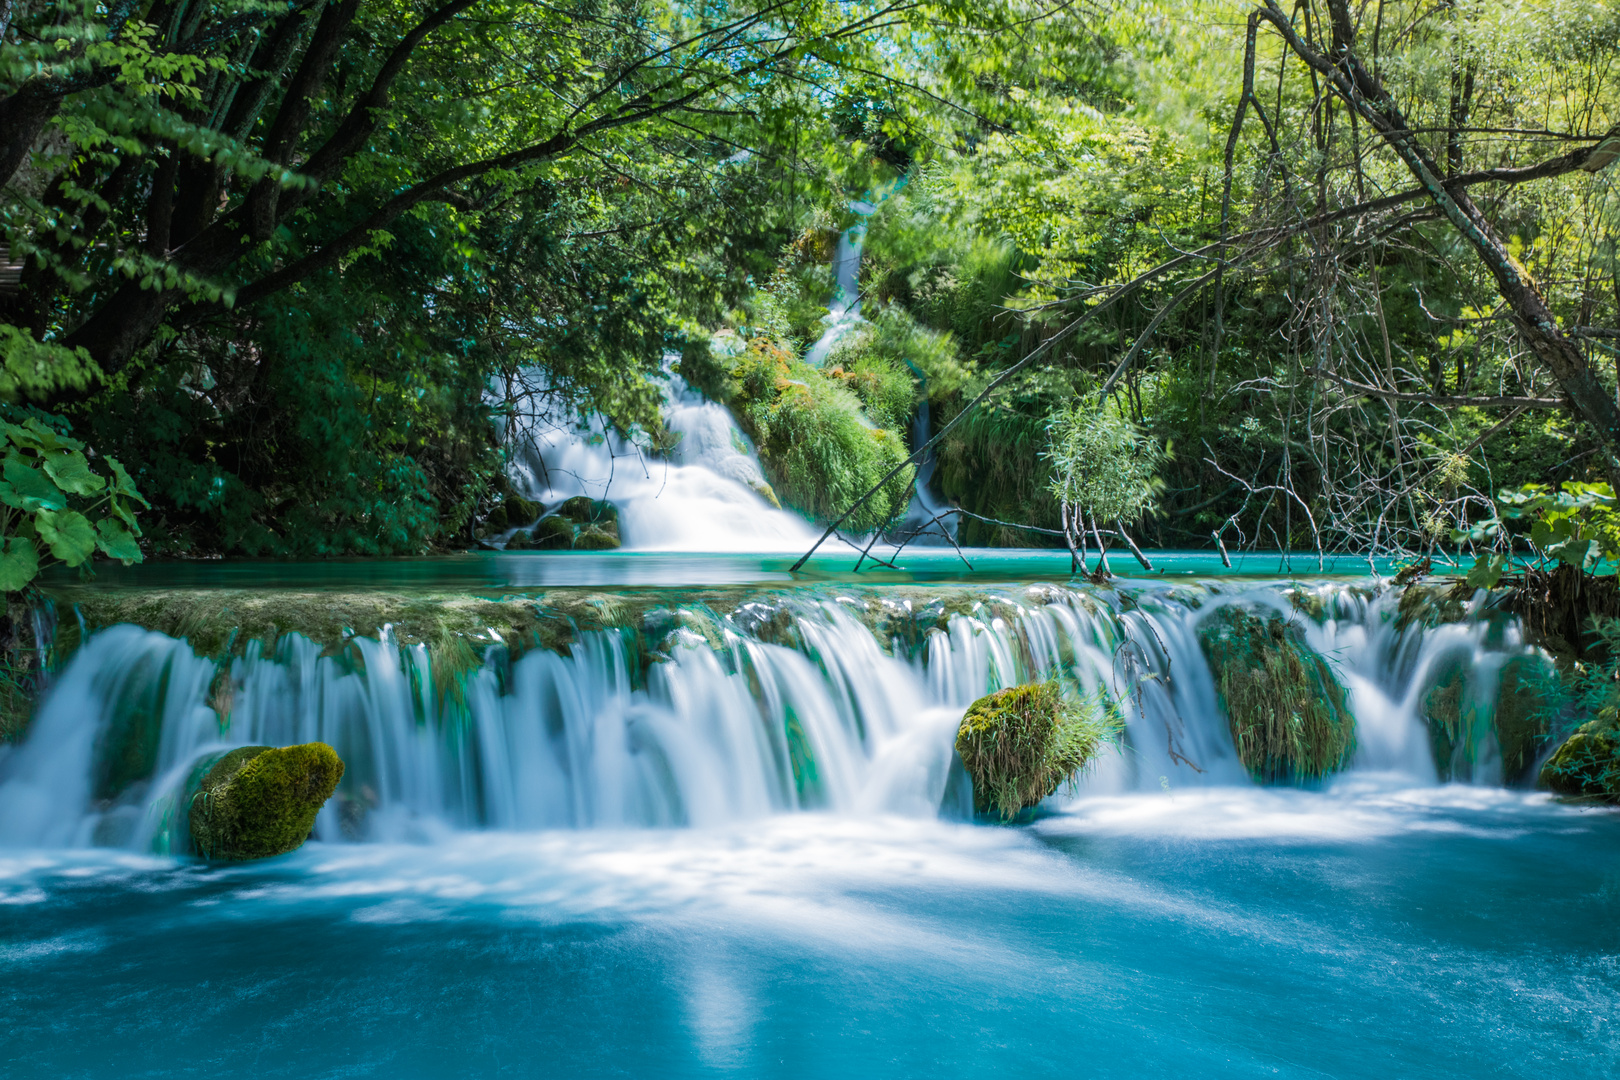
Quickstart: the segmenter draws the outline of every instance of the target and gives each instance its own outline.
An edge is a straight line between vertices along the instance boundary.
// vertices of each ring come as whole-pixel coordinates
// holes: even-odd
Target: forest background
[[[671,451],[655,379],[672,353],[689,381],[729,404],[758,446],[776,497],[818,520],[878,527],[903,506],[915,408],[930,405],[942,496],[965,509],[963,543],[1060,545],[1073,524],[1052,434],[1098,422],[1124,461],[1152,462],[1153,500],[1136,533],[1149,544],[1422,553],[1438,544],[1503,545],[1497,493],[1535,483],[1600,500],[1620,475],[1620,234],[1610,162],[1620,155],[1620,4],[1569,0],[1260,0],[670,3],[663,0],[115,0],[63,4],[0,0],[1,397],[6,427],[0,579],[11,590],[46,562],[160,556],[400,554],[468,547],[508,496],[503,466],[529,424],[597,412],[650,453]],[[854,197],[873,201],[859,291],[867,321],[816,368],[804,362],[834,287],[829,261]]]

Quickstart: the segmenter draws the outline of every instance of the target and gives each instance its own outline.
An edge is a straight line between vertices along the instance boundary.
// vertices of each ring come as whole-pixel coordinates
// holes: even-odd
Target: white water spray
[[[811,808],[849,814],[961,815],[968,789],[953,759],[955,729],[967,704],[990,690],[1059,674],[1122,700],[1128,724],[1122,752],[1109,752],[1081,786],[1091,793],[1247,784],[1197,641],[1197,624],[1222,604],[1238,602],[1295,617],[1288,595],[1269,586],[1185,598],[1164,590],[1144,592],[1120,611],[1085,593],[1041,585],[993,597],[951,618],[914,600],[833,597],[760,600],[721,619],[700,608],[675,612],[681,626],[659,639],[612,631],[582,632],[567,655],[537,649],[509,664],[498,648],[461,686],[436,688],[425,648],[360,637],[336,657],[294,634],[266,655],[254,645],[222,675],[181,641],[127,626],[94,635],[62,674],[24,746],[0,762],[0,843],[35,847],[100,842],[161,850],[174,829],[177,789],[197,757],[226,746],[324,741],[334,746],[349,766],[342,785],[316,825],[322,839],[419,837],[446,828],[511,829],[707,825]],[[1397,632],[1385,598],[1372,600],[1338,586],[1322,586],[1328,616],[1318,623],[1296,617],[1312,650],[1333,659],[1350,691],[1362,746],[1354,767],[1435,782],[1419,700],[1433,665],[1460,648],[1471,649],[1488,669],[1523,648],[1511,633],[1487,647],[1483,623]],[[156,715],[162,735],[154,778],[96,802],[97,754],[116,724],[141,711]],[[1486,752],[1473,778],[1494,780]]]

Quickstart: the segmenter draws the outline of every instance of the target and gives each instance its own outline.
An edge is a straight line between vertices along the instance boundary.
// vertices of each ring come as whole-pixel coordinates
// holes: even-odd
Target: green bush
[[[98,551],[127,565],[143,559],[136,538],[141,534],[135,518],[135,504],[148,505],[121,464],[114,458],[100,459],[112,477],[103,476],[92,469],[84,444],[68,436],[66,422],[39,411],[7,405],[0,423],[0,447],[4,454],[0,484],[0,592],[16,592],[28,586],[44,566],[56,561],[73,568],[87,563]]]
[[[703,344],[687,350],[680,373],[711,398],[728,405],[757,448],[767,478],[782,503],[822,522],[839,516],[909,455],[903,439],[896,431],[874,425],[863,412],[859,397],[840,382],[805,364],[780,340],[756,335],[740,353],[720,356]],[[906,510],[914,468],[907,466],[853,514],[843,527],[855,533],[884,527]]]

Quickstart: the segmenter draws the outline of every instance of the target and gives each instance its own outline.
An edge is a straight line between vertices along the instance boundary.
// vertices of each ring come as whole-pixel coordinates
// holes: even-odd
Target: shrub
[[[835,519],[909,455],[898,432],[874,425],[863,412],[859,398],[838,381],[802,362],[783,342],[760,335],[750,340],[743,351],[720,357],[703,345],[686,351],[680,373],[710,397],[727,405],[757,448],[769,482],[782,502],[817,520]],[[860,533],[883,527],[905,510],[915,469],[907,466],[844,523],[849,530]]]

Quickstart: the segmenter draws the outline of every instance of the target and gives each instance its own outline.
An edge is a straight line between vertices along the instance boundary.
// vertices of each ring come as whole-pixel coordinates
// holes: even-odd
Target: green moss
[[[1475,593],[1475,589],[1461,582],[1446,584],[1430,584],[1419,582],[1408,586],[1402,592],[1397,606],[1396,627],[1401,631],[1416,624],[1432,629],[1441,625],[1459,623],[1468,618],[1468,602]]]
[[[532,533],[533,541],[532,546],[543,550],[564,550],[572,548],[576,532],[576,525],[567,518],[554,515],[543,519],[537,524]]]
[[[333,749],[322,742],[282,748],[244,747],[228,752],[209,770],[187,802],[191,838],[196,851],[207,859],[244,860],[275,856],[295,850],[310,836],[317,815],[342,778],[345,766]]]
[[[1620,739],[1614,732],[1582,730],[1569,737],[1540,771],[1540,785],[1557,794],[1620,803]]]
[[[1472,748],[1473,711],[1467,702],[1468,683],[1466,662],[1457,657],[1441,666],[1436,678],[1424,695],[1422,705],[1430,736],[1431,748],[1439,779],[1443,782],[1451,781],[1459,747]]]
[[[505,550],[526,550],[535,546],[530,531],[519,529],[508,538],[505,545]]]
[[[1563,688],[1554,666],[1541,655],[1516,656],[1504,666],[1493,719],[1503,763],[1503,780],[1511,785],[1524,781],[1542,752],[1561,713],[1564,697]]]
[[[1482,702],[1474,697],[1472,656],[1459,654],[1441,663],[1421,701],[1440,781],[1470,776],[1477,751],[1487,731],[1494,731],[1500,752],[1503,782],[1513,785],[1525,781],[1561,714],[1565,696],[1555,668],[1540,654],[1525,654],[1510,658],[1502,666],[1496,699]]]
[[[1345,690],[1325,660],[1307,649],[1297,628],[1274,614],[1262,618],[1230,606],[1216,610],[1199,628],[1199,642],[1210,666],[1240,760],[1255,778],[1264,782],[1312,780],[1341,770],[1350,760],[1355,748],[1355,725],[1347,704]]]
[[[611,503],[578,495],[561,504],[555,513],[540,520],[524,543],[514,543],[523,533],[517,534],[507,545],[508,549],[536,548],[546,550],[611,550],[621,546],[617,510]]]
[[[515,495],[510,495],[502,506],[503,515],[508,526],[529,526],[545,512],[544,504]]]
[[[1053,793],[1091,763],[1104,743],[1116,737],[1120,726],[1117,713],[1100,699],[1081,702],[1068,699],[1056,680],[1008,688],[979,699],[967,710],[959,727],[955,747],[973,783],[975,807],[980,813],[993,813],[1007,822]]]

